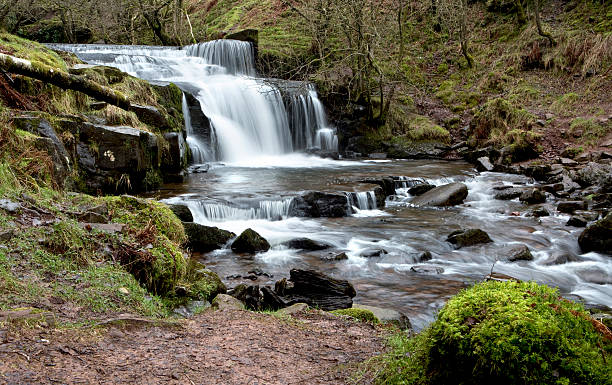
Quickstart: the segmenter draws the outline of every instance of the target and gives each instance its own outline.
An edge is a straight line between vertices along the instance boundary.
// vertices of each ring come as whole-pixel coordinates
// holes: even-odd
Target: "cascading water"
[[[196,222],[201,223],[235,221],[243,221],[260,219],[269,220],[277,220],[288,217],[293,200],[293,198],[276,201],[262,201],[258,202],[257,207],[244,208],[231,206],[217,203],[210,203],[198,201],[192,201],[188,202],[188,206],[193,215]]]
[[[204,135],[186,124],[188,131],[188,142],[194,153],[194,161],[198,163],[215,160],[250,165],[254,158],[283,155],[315,146],[323,150],[337,151],[337,140],[333,129],[328,126],[324,109],[313,86],[306,83],[301,83],[306,92],[297,95],[287,92],[288,96],[272,81],[256,77],[254,49],[251,43],[231,40],[219,40],[179,48],[81,45],[55,45],[51,47],[73,52],[89,64],[113,66],[132,75],[154,82],[168,83],[173,82],[196,97],[204,114],[210,121],[210,135]],[[189,113],[184,99],[183,110],[186,120],[190,120]],[[206,136],[210,138],[210,144],[202,139]]]
[[[376,196],[373,190],[366,192],[353,192],[347,193],[347,196],[350,207],[352,208],[355,213],[361,210],[373,210],[377,209]]]
[[[185,129],[187,134],[187,142],[192,153],[192,159],[193,163],[200,164],[206,161],[211,159],[210,153],[205,143],[200,138],[198,134],[194,133],[193,128],[191,123],[191,119],[188,105],[187,100],[185,94],[183,94],[182,99],[182,110],[184,118]]]

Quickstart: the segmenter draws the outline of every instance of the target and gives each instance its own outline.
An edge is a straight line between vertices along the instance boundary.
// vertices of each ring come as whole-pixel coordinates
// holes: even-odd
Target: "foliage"
[[[377,324],[380,322],[376,316],[369,310],[362,309],[356,308],[349,308],[347,309],[342,309],[331,311],[332,314],[351,317],[362,322],[367,322]]]
[[[589,146],[595,145],[599,139],[603,138],[607,135],[612,132],[612,123],[608,121],[600,123],[593,118],[587,118],[579,117],[572,120],[570,124],[569,134],[576,137],[581,138],[580,142]]]
[[[496,98],[488,101],[476,111],[469,132],[469,138],[472,143],[491,143],[504,145],[511,144],[529,145],[539,137],[535,132],[531,131],[531,126],[534,119],[533,115],[523,109],[514,107],[510,102],[503,98]],[[521,139],[521,143],[514,142],[518,139]]]
[[[451,299],[440,312],[436,320],[428,329],[412,340],[398,337],[391,340],[392,350],[383,360],[384,369],[378,379],[381,384],[482,384],[486,383],[517,384],[607,384],[612,373],[612,367],[608,362],[612,347],[612,342],[595,328],[600,327],[580,305],[561,298],[557,290],[531,282],[486,282],[465,290]]]

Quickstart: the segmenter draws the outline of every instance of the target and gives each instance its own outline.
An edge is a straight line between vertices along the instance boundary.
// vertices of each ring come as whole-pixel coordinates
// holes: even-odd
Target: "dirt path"
[[[239,311],[220,311],[201,314],[175,327],[142,323],[83,330],[56,330],[26,329],[16,334],[15,330],[0,329],[0,384],[271,384],[343,384],[354,373],[356,364],[380,353],[383,349],[383,331],[371,325],[338,318],[324,313],[312,311],[283,319],[270,315]]]

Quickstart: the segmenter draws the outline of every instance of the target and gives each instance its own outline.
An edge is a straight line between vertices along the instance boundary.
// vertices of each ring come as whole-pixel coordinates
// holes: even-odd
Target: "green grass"
[[[350,308],[346,309],[343,309],[331,311],[332,314],[343,316],[347,316],[359,321],[364,322],[376,324],[380,323],[379,319],[369,310],[362,309],[356,308]]]
[[[579,142],[585,145],[590,146],[597,144],[599,140],[605,137],[612,132],[612,124],[609,120],[605,123],[599,123],[593,118],[585,118],[579,117],[572,120],[570,124],[569,134],[579,138]]]
[[[44,45],[3,32],[0,32],[0,47],[14,56],[34,62],[40,63],[63,70],[67,69],[65,63],[58,54],[47,48]]]

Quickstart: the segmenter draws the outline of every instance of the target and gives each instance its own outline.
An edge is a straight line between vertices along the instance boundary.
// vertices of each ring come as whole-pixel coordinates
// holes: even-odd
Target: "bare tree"
[[[450,32],[456,34],[459,41],[462,54],[466,60],[468,67],[472,68],[474,64],[474,60],[469,51],[468,28],[468,11],[467,0],[437,0],[438,5],[437,9],[441,19]]]
[[[548,39],[552,47],[556,44],[556,43],[552,36],[549,32],[546,32],[543,30],[540,18],[540,4],[539,0],[534,0],[534,11],[536,24],[538,31],[539,35],[544,37]]]

